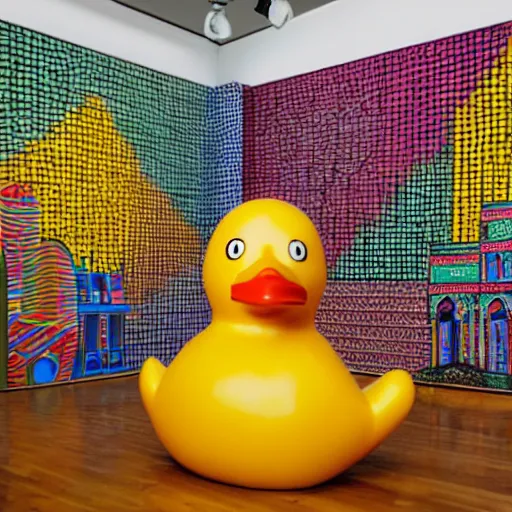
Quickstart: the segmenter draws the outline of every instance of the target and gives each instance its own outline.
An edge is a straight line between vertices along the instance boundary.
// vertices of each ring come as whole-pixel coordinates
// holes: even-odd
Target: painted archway
[[[495,299],[488,305],[487,316],[486,363],[486,368],[488,372],[506,374],[511,373],[510,363],[509,322],[509,316],[505,303],[500,299]]]
[[[438,303],[436,311],[436,317],[438,348],[438,365],[443,366],[459,362],[459,349],[460,345],[459,322],[457,318],[457,309],[456,304],[450,297],[446,297]]]

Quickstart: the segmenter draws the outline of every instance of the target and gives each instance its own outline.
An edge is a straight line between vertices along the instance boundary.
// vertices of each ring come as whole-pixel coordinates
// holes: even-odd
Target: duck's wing
[[[154,357],[151,357],[143,363],[139,377],[139,389],[144,406],[148,412],[151,408],[154,398],[166,369],[164,365]]]
[[[371,451],[375,448],[391,434],[405,419],[409,413],[413,405],[415,397],[415,386],[412,377],[407,371],[401,370],[392,370],[384,375],[363,390],[370,405],[374,416],[374,441]]]

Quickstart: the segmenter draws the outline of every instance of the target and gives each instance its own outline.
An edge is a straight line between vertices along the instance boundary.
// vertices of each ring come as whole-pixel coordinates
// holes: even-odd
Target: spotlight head
[[[270,6],[272,2],[272,0],[258,0],[257,4],[254,10],[259,14],[263,16],[268,19]]]
[[[212,5],[212,10],[206,15],[204,26],[204,32],[205,36],[214,41],[221,41],[230,37],[232,33],[232,29],[225,12],[225,8],[230,0],[208,0]]]
[[[267,18],[274,27],[280,28],[293,18],[293,10],[288,0],[259,0],[254,10],[259,14]]]

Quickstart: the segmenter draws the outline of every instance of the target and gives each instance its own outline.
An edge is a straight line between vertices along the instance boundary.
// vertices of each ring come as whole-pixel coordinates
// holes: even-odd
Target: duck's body
[[[185,467],[208,478],[237,485],[260,488],[286,489],[308,487],[330,479],[356,462],[377,446],[407,415],[414,397],[414,387],[407,372],[391,372],[364,393],[325,338],[318,333],[310,316],[305,314],[300,319],[285,315],[283,308],[262,309],[253,302],[235,318],[214,313],[210,326],[189,342],[167,368],[151,357],[144,365],[139,379],[142,398],[159,438],[172,456]],[[300,301],[298,291],[288,287],[285,294],[287,302]],[[239,303],[245,297],[246,289],[232,293]],[[249,295],[260,289],[253,284]]]

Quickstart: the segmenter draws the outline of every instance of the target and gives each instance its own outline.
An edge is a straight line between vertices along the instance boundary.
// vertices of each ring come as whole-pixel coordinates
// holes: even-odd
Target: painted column
[[[486,346],[486,341],[488,334],[486,330],[485,322],[486,314],[486,308],[482,304],[482,296],[480,299],[480,307],[479,330],[479,343],[478,345],[480,369],[485,370],[487,361]]]

